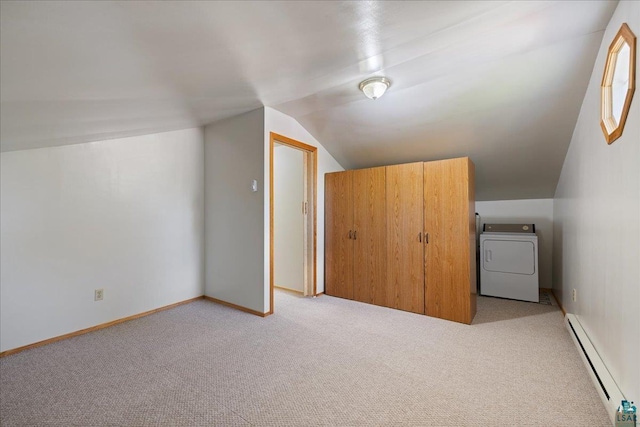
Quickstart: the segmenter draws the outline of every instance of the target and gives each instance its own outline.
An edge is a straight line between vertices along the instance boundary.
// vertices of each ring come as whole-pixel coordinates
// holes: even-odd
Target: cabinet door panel
[[[425,298],[426,314],[432,316],[465,323],[471,323],[470,302],[470,272],[469,217],[469,159],[463,158],[442,161],[428,162],[424,164],[424,191],[425,209],[424,213],[425,233],[429,233],[429,242],[425,246],[425,277],[426,285]]]
[[[352,171],[325,174],[325,290],[326,294],[339,297],[353,299],[353,240],[349,237],[353,230],[353,200]]]
[[[386,264],[385,255],[386,248],[385,241],[385,167],[380,167],[353,171],[354,229],[354,299],[363,302],[374,303],[374,295],[384,288]]]
[[[398,309],[424,314],[425,310],[424,285],[424,250],[423,221],[423,162],[410,164],[390,166],[386,167],[386,206],[387,240],[387,279],[386,294],[377,299],[374,303]]]

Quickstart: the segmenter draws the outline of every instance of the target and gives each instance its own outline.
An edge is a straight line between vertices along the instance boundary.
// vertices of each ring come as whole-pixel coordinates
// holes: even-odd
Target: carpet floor
[[[478,312],[471,326],[326,296],[312,299],[277,291],[274,315],[262,318],[201,300],[153,315],[0,359],[0,426],[548,426],[608,426],[612,425],[562,320],[562,315],[557,306],[478,297]]]

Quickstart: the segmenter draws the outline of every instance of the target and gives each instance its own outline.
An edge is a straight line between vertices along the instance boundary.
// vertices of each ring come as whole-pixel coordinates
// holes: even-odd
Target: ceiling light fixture
[[[359,84],[359,88],[364,94],[368,98],[374,100],[380,97],[384,94],[391,84],[390,80],[385,77],[380,76],[376,76],[363,81]]]

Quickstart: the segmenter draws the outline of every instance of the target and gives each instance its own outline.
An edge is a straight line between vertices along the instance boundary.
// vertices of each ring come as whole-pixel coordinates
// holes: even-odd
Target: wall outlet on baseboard
[[[95,301],[99,301],[103,300],[104,292],[104,290],[102,289],[96,289],[94,292],[94,299]]]
[[[572,301],[577,301],[577,292],[575,288],[572,291]]]

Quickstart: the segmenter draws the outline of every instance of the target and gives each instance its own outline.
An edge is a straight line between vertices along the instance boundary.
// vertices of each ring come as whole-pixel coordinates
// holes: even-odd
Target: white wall
[[[304,129],[294,118],[268,107],[265,107],[264,146],[265,153],[264,168],[264,180],[268,183],[269,175],[269,156],[270,132],[274,132],[318,148],[317,152],[318,158],[317,219],[317,293],[324,292],[324,175],[329,172],[345,170],[310,133]],[[268,311],[270,306],[269,283],[269,224],[270,219],[269,206],[269,189],[265,187],[264,200],[264,228],[265,232],[264,247],[264,291],[265,311]]]
[[[268,191],[264,178],[264,110],[260,108],[251,112],[205,126],[205,240],[206,274],[205,295],[262,313],[266,312],[263,289],[264,283],[263,269],[265,236],[264,219],[264,193]],[[258,180],[258,192],[251,192],[251,181]]]
[[[536,233],[538,237],[539,255],[539,287],[544,288],[552,288],[553,236],[553,199],[532,199],[528,200],[476,201],[476,211],[480,214],[482,223],[534,223],[536,227]]]
[[[303,292],[304,288],[304,220],[302,210],[302,204],[304,200],[304,156],[302,151],[278,144],[274,149],[274,281],[276,286]]]
[[[68,146],[1,153],[1,166],[0,347],[4,351],[203,295],[203,134],[200,128]],[[104,288],[104,301],[94,302],[94,291],[98,288]]]
[[[554,200],[554,287],[565,309],[575,314],[622,391],[631,400],[640,401],[640,288],[640,93],[636,90],[623,135],[611,145],[607,145],[599,125],[600,86],[608,47],[623,22],[627,22],[636,36],[640,36],[640,2],[624,1],[619,3],[605,33],[564,164]],[[640,65],[636,55],[636,86],[640,81]],[[577,302],[572,302],[571,291],[577,289]]]

